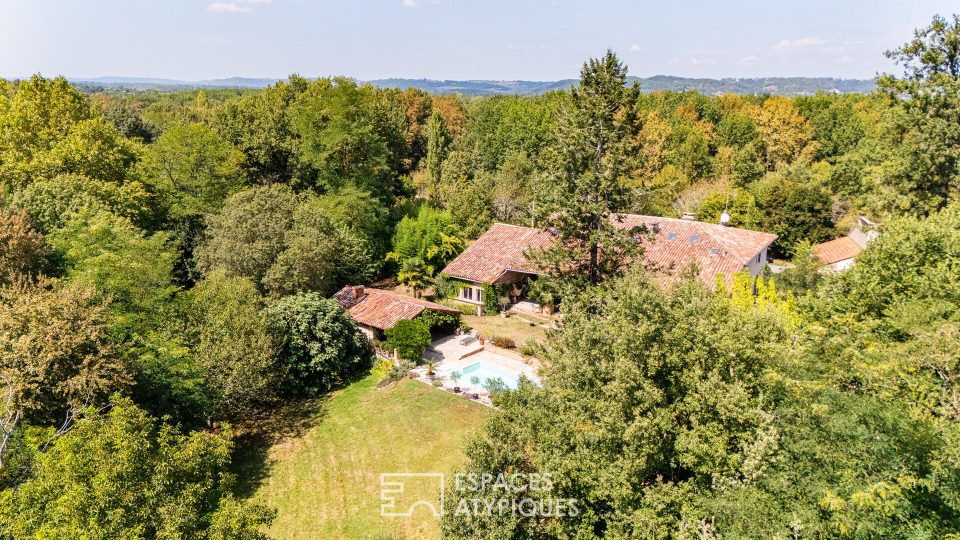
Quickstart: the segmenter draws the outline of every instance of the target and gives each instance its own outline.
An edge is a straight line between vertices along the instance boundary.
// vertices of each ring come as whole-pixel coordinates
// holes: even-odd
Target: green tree
[[[728,303],[716,300],[705,288],[691,282],[667,295],[636,272],[612,283],[612,291],[598,304],[593,289],[565,298],[564,327],[543,350],[544,368],[542,387],[522,382],[518,391],[494,394],[499,411],[468,448],[469,462],[464,472],[497,474],[509,471],[551,475],[552,491],[536,493],[536,498],[576,499],[577,514],[563,517],[463,516],[448,511],[443,523],[445,534],[457,538],[498,538],[510,534],[529,536],[630,538],[640,536],[666,537],[680,528],[683,518],[692,516],[697,494],[714,486],[731,486],[752,482],[763,470],[775,449],[776,429],[762,386],[762,374],[784,329],[764,315],[733,310]],[[459,496],[480,499],[525,497],[510,490],[492,488],[453,494],[450,503],[457,507]]]
[[[625,211],[629,197],[624,179],[628,171],[625,152],[639,89],[637,85],[625,87],[627,70],[611,50],[603,58],[590,60],[582,67],[579,85],[572,90],[572,104],[563,110],[559,120],[553,159],[555,167],[551,174],[552,189],[542,208],[545,215],[544,227],[555,231],[558,241],[555,246],[538,254],[539,264],[553,276],[565,276],[595,284],[618,273],[634,245],[630,233],[614,226],[611,220],[615,213]],[[602,259],[600,253],[600,245],[604,246]]]
[[[754,197],[748,190],[740,189],[732,192],[724,190],[712,192],[701,204],[697,211],[697,220],[709,223],[719,223],[721,215],[725,209],[730,217],[729,226],[752,229],[757,227],[763,217],[756,205]]]
[[[23,189],[13,193],[8,202],[11,207],[25,210],[39,231],[48,233],[65,226],[67,222],[82,210],[97,211],[106,210],[120,217],[126,218],[141,228],[149,228],[154,222],[153,196],[148,192],[143,184],[134,181],[120,184],[95,180],[82,176],[69,174],[47,179],[37,180]]]
[[[247,93],[235,99],[228,100],[215,108],[212,127],[222,136],[243,152],[245,159],[246,176],[252,182],[263,185],[291,182],[297,172],[295,153],[296,141],[292,123],[291,109],[296,98],[306,88],[307,80],[292,75],[288,81],[281,81],[261,92]]]
[[[378,132],[373,115],[374,89],[368,86],[358,86],[351,78],[319,79],[308,84],[306,89],[297,99],[293,114],[295,131],[299,137],[297,153],[300,162],[310,167],[315,177],[315,185],[322,191],[329,191],[350,183],[383,198],[390,195],[393,187],[388,180],[389,168],[388,162],[389,152],[386,140]]]
[[[812,245],[809,241],[800,241],[793,249],[792,265],[775,278],[784,288],[797,294],[802,294],[816,289],[822,276],[819,272],[821,262],[813,252]]]
[[[160,194],[171,218],[177,220],[215,212],[221,207],[226,198],[240,189],[245,182],[243,167],[245,155],[207,126],[199,124],[173,126],[148,147],[141,164],[141,173],[144,180],[154,191]]]
[[[797,243],[804,240],[814,243],[826,240],[833,236],[833,198],[818,177],[817,171],[803,165],[797,165],[777,173],[771,173],[761,181],[762,186],[757,186],[759,202],[763,212],[763,229],[778,235],[778,241],[773,247],[778,254],[792,254],[792,250]]]
[[[263,288],[274,296],[313,291],[327,297],[346,284],[366,281],[372,277],[379,264],[372,259],[367,243],[363,239],[346,228],[335,223],[323,206],[317,203],[316,199],[305,199],[294,212],[292,226],[284,235],[283,248],[271,265],[262,279]]]
[[[397,276],[399,283],[411,288],[415,297],[419,298],[423,289],[430,285],[431,279],[430,273],[427,266],[421,258],[417,257],[410,257],[402,261]]]
[[[373,360],[372,353],[364,337],[334,300],[326,299],[315,293],[302,293],[285,297],[269,309],[268,316],[272,330],[280,343],[279,358],[287,365],[286,390],[289,394],[312,396],[334,389],[370,367]]]
[[[125,389],[130,381],[127,368],[118,358],[117,351],[110,337],[108,306],[91,287],[46,280],[34,282],[21,279],[0,287],[0,391],[6,406],[3,416],[11,411],[21,419],[42,426],[63,422],[65,411],[102,401],[109,393]]]
[[[895,124],[899,138],[900,159],[895,172],[890,179],[893,189],[900,195],[899,208],[922,216],[944,207],[960,193],[960,125],[957,118],[960,113],[960,14],[948,18],[935,16],[928,27],[916,30],[914,40],[897,49],[887,52],[887,56],[904,66],[904,76],[900,79],[886,73],[878,79],[878,86],[886,92],[896,111]]]
[[[100,293],[110,297],[115,317],[115,330],[124,338],[137,335],[142,336],[150,332],[165,316],[165,307],[178,288],[172,284],[172,273],[177,254],[164,231],[147,235],[127,220],[104,211],[94,212],[86,210],[78,214],[63,227],[50,234],[47,239],[63,261],[67,279],[94,285]]]
[[[196,251],[197,267],[206,274],[220,268],[233,275],[247,277],[261,288],[265,274],[284,248],[284,237],[292,226],[294,213],[300,201],[289,187],[282,185],[248,189],[231,196],[219,213],[208,216],[206,238]]]
[[[369,251],[377,263],[384,257],[389,249],[391,226],[389,222],[389,212],[380,201],[367,192],[354,187],[347,187],[319,197],[317,204],[334,222],[361,237],[369,247]]]
[[[388,255],[388,259],[401,261],[416,257],[421,259],[428,266],[427,273],[431,275],[442,268],[462,251],[464,243],[450,213],[424,206],[419,208],[415,217],[405,216],[397,226],[393,240],[393,251]]]
[[[415,363],[419,363],[426,348],[431,342],[430,328],[423,322],[416,319],[410,320],[401,320],[394,326],[385,331],[386,343],[390,347],[397,350],[400,358]]]
[[[0,167],[1,175],[8,183],[11,179],[18,186],[27,183],[44,153],[76,125],[93,117],[93,112],[86,98],[72,87],[65,78],[59,77],[51,81],[35,74],[28,80],[21,81],[10,96],[0,94]]]
[[[206,392],[210,399],[207,412],[210,417],[219,419],[243,417],[273,401],[286,374],[275,357],[275,345],[269,330],[262,298],[250,281],[241,277],[230,277],[222,272],[214,272],[199,283],[190,293],[188,328],[193,344],[193,352],[206,374]]]
[[[434,111],[431,116],[426,126],[427,148],[425,157],[426,161],[425,170],[430,182],[435,186],[439,185],[441,181],[441,168],[446,155],[449,142],[444,119],[439,111]]]
[[[351,216],[356,219],[347,222],[346,207],[332,211],[342,222],[337,222],[327,210],[339,199],[325,199],[310,195],[298,196],[284,185],[247,189],[231,197],[219,214],[208,217],[206,239],[197,250],[197,265],[205,274],[221,268],[232,275],[247,277],[262,291],[278,296],[299,292],[316,291],[328,296],[349,282],[362,281],[372,276],[379,268],[380,262],[373,259],[371,245],[363,235],[367,232],[359,229],[361,216]]]
[[[126,400],[117,400],[106,414],[92,410],[48,450],[39,455],[33,476],[16,489],[0,493],[0,536],[27,539],[56,538],[87,538],[101,540],[113,538],[219,538],[266,540],[259,528],[271,522],[273,513],[261,506],[236,502],[231,495],[233,479],[228,470],[232,445],[230,432],[181,434],[172,426],[158,422]]]

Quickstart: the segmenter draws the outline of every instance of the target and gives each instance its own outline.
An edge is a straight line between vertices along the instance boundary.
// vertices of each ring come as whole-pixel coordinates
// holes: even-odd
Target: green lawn
[[[532,339],[541,344],[545,339],[545,330],[537,325],[531,326],[529,320],[535,320],[530,316],[524,316],[527,321],[515,315],[508,318],[504,318],[498,315],[472,316],[463,314],[462,319],[469,327],[477,329],[480,336],[490,340],[495,336],[512,338],[519,349],[525,341]]]
[[[250,437],[241,442],[238,470],[242,486],[253,499],[276,509],[278,513],[270,532],[277,539],[352,538],[440,538],[438,522],[425,511],[417,512],[413,518],[380,518],[379,474],[391,472],[443,472],[449,474],[464,461],[463,447],[469,435],[478,429],[490,411],[485,407],[412,380],[405,380],[386,389],[376,389],[376,377],[370,376],[324,399],[288,408],[262,428],[270,435],[269,439]],[[408,485],[404,497],[438,499],[438,491],[426,484],[418,485]]]

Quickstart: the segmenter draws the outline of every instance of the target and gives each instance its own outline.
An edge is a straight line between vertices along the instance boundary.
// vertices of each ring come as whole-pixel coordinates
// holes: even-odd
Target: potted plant
[[[479,377],[477,376],[473,376],[470,378],[471,386],[472,384],[475,388],[476,387],[480,386],[481,381]]]
[[[530,298],[541,304],[541,311],[545,314],[552,315],[557,297],[557,291],[554,285],[549,278],[540,278],[533,282],[528,293]]]
[[[427,360],[425,363],[427,369],[426,374],[428,376],[432,376],[436,373],[434,373],[435,362],[432,360]]]
[[[454,382],[454,387],[453,392],[458,393],[462,390],[457,384],[462,376],[461,372],[455,369],[450,375],[451,380]]]
[[[500,313],[503,318],[509,317],[508,310],[511,306],[511,302],[509,298],[505,296],[498,298],[498,304],[500,309]]]

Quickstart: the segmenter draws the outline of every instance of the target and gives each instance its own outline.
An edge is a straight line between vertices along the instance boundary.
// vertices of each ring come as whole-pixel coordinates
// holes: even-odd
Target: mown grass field
[[[241,442],[238,469],[241,485],[253,499],[276,509],[277,516],[270,531],[271,536],[278,539],[371,538],[439,538],[439,522],[425,511],[417,511],[413,518],[380,518],[380,474],[392,472],[453,472],[465,459],[463,449],[468,437],[480,427],[490,410],[478,404],[435,389],[413,380],[405,380],[384,389],[376,388],[377,376],[370,376],[325,398],[288,408],[265,425],[263,436]],[[437,501],[439,492],[426,483],[410,482],[403,500],[421,498]]]

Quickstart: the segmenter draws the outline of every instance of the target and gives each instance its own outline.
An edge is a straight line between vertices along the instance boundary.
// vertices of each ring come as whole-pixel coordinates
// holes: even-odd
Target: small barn
[[[427,310],[459,316],[460,310],[432,302],[397,293],[392,291],[361,286],[346,286],[335,294],[334,298],[355,322],[369,340],[382,340],[384,331],[392,327],[402,320],[411,320]],[[450,333],[456,329],[451,328]]]

